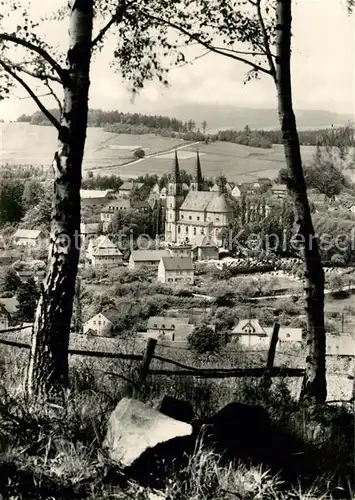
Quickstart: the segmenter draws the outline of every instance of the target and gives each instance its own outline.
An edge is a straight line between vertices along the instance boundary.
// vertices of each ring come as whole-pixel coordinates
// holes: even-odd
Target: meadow
[[[147,173],[161,175],[170,171],[174,152],[168,152],[176,147],[180,149],[180,166],[189,172],[193,170],[195,162],[195,153],[197,146],[200,152],[204,177],[213,177],[219,174],[225,174],[227,178],[236,182],[251,182],[260,177],[275,178],[280,168],[284,167],[284,158],[283,147],[275,144],[272,149],[263,149],[223,142],[217,142],[209,144],[202,143],[190,145],[179,139],[167,138],[156,135],[130,135],[105,132],[101,128],[89,127],[87,133],[87,140],[83,166],[85,171],[93,170],[95,173],[120,175],[124,178],[140,176]],[[51,164],[57,141],[56,132],[52,127],[30,125],[25,123],[1,124],[0,134],[2,139],[0,154],[1,163],[47,165]],[[133,158],[133,151],[139,147],[144,148],[147,158],[127,165]],[[304,162],[310,161],[315,149],[311,146],[302,146],[302,154]],[[155,156],[159,152],[163,153]]]

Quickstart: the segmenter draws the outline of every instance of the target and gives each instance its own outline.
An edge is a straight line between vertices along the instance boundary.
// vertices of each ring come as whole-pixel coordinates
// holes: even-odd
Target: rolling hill
[[[87,133],[87,139],[84,160],[84,170],[104,174],[116,174],[126,178],[134,177],[148,173],[162,174],[170,171],[173,159],[173,149],[178,146],[181,167],[191,172],[194,166],[196,146],[178,139],[166,138],[154,134],[138,135],[117,134],[105,132],[101,128],[89,127]],[[255,148],[224,142],[216,142],[209,144],[199,144],[203,174],[207,177],[213,177],[221,173],[225,174],[229,179],[238,182],[247,182],[252,181],[259,177],[275,178],[280,168],[284,166],[284,153],[281,145],[275,145],[270,149]],[[51,127],[30,125],[26,123],[0,124],[1,145],[0,158],[2,164],[26,164],[47,165],[51,164],[57,141],[55,129]],[[133,150],[141,146],[146,151],[146,158],[130,163],[133,159]],[[310,160],[314,150],[313,146],[302,146],[302,153],[304,161]]]

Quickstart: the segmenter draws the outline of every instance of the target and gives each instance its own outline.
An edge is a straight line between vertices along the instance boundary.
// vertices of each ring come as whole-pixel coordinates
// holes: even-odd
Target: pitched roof
[[[125,190],[130,191],[134,189],[141,189],[144,185],[144,183],[138,183],[130,181],[126,181],[120,186],[119,190]]]
[[[41,229],[34,230],[24,229],[18,229],[13,236],[15,238],[38,239],[37,238],[41,235],[42,231]]]
[[[210,188],[210,192],[219,192],[219,190],[220,190],[218,185],[216,183]]]
[[[131,257],[132,257],[134,261],[139,262],[160,261],[162,257],[169,257],[171,253],[167,250],[133,250],[131,253]]]
[[[101,314],[102,315],[107,319],[113,323],[118,316],[118,314],[117,310],[112,309],[105,311],[101,311],[88,319],[85,323],[87,323]]]
[[[80,192],[81,199],[103,198],[107,197],[112,191],[113,190],[87,190],[81,189]]]
[[[189,318],[187,317],[161,317],[151,316],[153,317],[149,317],[147,324],[147,329],[167,329],[174,330],[177,325],[186,324],[190,323],[189,322]]]
[[[267,334],[260,324],[258,319],[254,318],[250,318],[252,319],[246,319],[240,320],[233,330],[232,333],[239,334],[244,334],[244,328],[248,326],[251,326],[254,331],[250,333],[250,335],[267,336]],[[249,335],[249,331],[247,334]]]
[[[207,206],[206,211],[214,213],[232,213],[233,211],[230,205],[227,200],[226,196],[222,194],[218,194],[218,196],[216,196],[211,200]]]
[[[171,270],[169,271],[178,270],[192,271],[193,269],[193,262],[191,258],[192,257],[162,257],[162,263],[166,270]]]
[[[100,253],[104,253],[103,251],[111,249],[115,249],[116,251],[116,255],[122,255],[121,251],[119,249],[116,244],[111,241],[106,235],[102,235],[97,238],[97,239],[93,241],[92,246],[93,244],[93,255],[97,255]]]
[[[174,159],[172,167],[172,169],[170,177],[170,182],[180,183],[181,181],[180,174],[179,163],[177,154],[177,150],[175,149]]]
[[[1,304],[5,307],[9,314],[12,314],[16,312],[19,304],[17,299],[15,297],[7,298],[1,298],[0,296],[0,304]]]
[[[204,211],[208,205],[216,195],[216,193],[209,191],[189,191],[185,199],[180,208],[180,211]]]

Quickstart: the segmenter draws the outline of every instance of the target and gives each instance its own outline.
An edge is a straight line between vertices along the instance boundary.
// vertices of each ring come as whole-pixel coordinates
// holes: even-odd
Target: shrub
[[[202,324],[194,329],[194,330],[188,337],[188,344],[189,348],[197,353],[202,354],[211,354],[216,353],[220,351],[222,347],[222,341],[220,333],[214,330],[206,324]]]

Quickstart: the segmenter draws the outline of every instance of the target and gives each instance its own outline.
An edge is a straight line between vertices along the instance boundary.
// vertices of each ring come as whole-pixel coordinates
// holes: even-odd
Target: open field
[[[180,167],[190,172],[194,168],[196,144],[190,146],[181,140],[152,135],[130,135],[109,133],[100,128],[88,128],[83,168],[87,171],[91,169],[102,174],[116,174],[126,178],[152,173],[160,175],[170,171],[173,155],[172,149],[176,147],[180,148]],[[265,149],[255,148],[223,142],[217,142],[210,144],[198,144],[201,157],[203,173],[205,177],[211,177],[223,173],[231,180],[238,182],[250,182],[259,177],[275,178],[278,172],[284,165],[283,147],[277,144],[271,149]],[[56,146],[56,131],[51,127],[30,125],[25,123],[13,123],[9,124],[1,124],[0,133],[1,138],[0,163],[50,165]],[[147,157],[129,165],[122,165],[132,160],[133,150],[140,147],[145,150]],[[307,162],[312,156],[314,148],[310,146],[302,147],[303,160]],[[165,152],[160,155],[154,156],[157,152]]]

